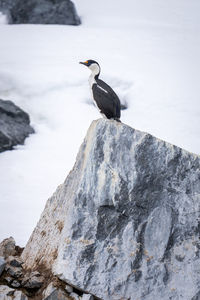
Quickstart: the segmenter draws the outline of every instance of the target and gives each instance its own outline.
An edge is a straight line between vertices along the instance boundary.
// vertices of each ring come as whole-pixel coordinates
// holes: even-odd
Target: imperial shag
[[[93,98],[94,101],[101,114],[105,117],[109,119],[113,119],[120,122],[120,107],[121,109],[120,101],[118,97],[111,87],[108,85],[103,81],[99,79],[100,70],[100,66],[99,65],[96,61],[92,60],[88,60],[84,62],[80,62],[80,64],[82,64],[88,67],[91,71],[92,72],[89,78],[89,82]]]

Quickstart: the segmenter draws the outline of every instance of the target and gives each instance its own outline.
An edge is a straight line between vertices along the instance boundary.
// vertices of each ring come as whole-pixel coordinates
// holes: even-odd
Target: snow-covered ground
[[[92,120],[101,117],[95,107],[89,104],[91,100],[88,85],[89,70],[77,62],[88,59],[95,59],[100,63],[102,70],[101,78],[110,84],[116,91],[121,99],[129,104],[128,110],[122,112],[122,121],[133,127],[147,132],[196,153],[200,153],[200,96],[200,61],[199,57],[200,49],[200,0],[145,0],[141,1],[131,0],[76,0],[75,3],[82,20],[81,26],[1,25],[0,30],[0,98],[12,100],[29,113],[36,133],[28,138],[24,146],[19,146],[13,151],[7,151],[0,154],[0,240],[12,235],[21,246],[25,245],[40,216],[47,199],[64,180],[73,166],[78,149]],[[2,15],[0,23],[5,23]]]

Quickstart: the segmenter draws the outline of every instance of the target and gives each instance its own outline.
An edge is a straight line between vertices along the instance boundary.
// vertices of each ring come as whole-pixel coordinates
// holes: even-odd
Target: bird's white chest
[[[96,106],[96,103],[94,99],[92,88],[93,84],[97,84],[97,83],[93,75],[91,74],[89,78],[89,83],[91,95],[93,100]]]
[[[92,89],[93,84],[97,84],[97,83],[94,76],[93,75],[92,73],[89,78],[89,83],[91,91]]]
[[[97,84],[97,83],[92,73],[89,78],[89,83],[90,89],[92,100],[93,100],[95,105],[99,111],[100,111],[94,98],[93,92],[92,89],[93,84]]]

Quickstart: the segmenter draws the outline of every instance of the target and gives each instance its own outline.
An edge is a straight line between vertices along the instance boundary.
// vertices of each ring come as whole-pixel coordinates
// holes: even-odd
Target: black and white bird
[[[82,64],[88,67],[91,71],[92,72],[89,78],[89,82],[91,90],[91,93],[94,101],[101,114],[108,119],[113,119],[121,123],[120,119],[121,111],[120,113],[121,104],[120,106],[120,101],[118,97],[111,87],[108,85],[103,81],[99,79],[100,70],[101,70],[99,65],[96,61],[92,60],[88,60],[84,62],[80,62],[80,64]]]

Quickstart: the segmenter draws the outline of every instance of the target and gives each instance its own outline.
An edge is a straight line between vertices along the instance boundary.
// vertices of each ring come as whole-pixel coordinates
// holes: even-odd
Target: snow
[[[72,167],[80,145],[92,120],[101,117],[96,108],[92,105],[88,82],[89,70],[77,62],[89,59],[95,59],[100,63],[102,72],[100,77],[113,87],[123,102],[128,102],[129,109],[122,112],[122,121],[127,124],[140,130],[145,131],[194,153],[200,154],[200,127],[199,123],[200,109],[199,99],[200,89],[199,81],[200,75],[200,21],[199,14],[200,4],[198,0],[145,0],[141,1],[131,0],[118,1],[76,0],[75,4],[83,22],[81,26],[31,25],[0,25],[0,98],[12,100],[30,114],[32,125],[37,133],[27,138],[24,146],[17,146],[14,151],[7,151],[0,154],[0,218],[1,222],[0,233],[0,240],[12,235],[20,246],[25,245],[39,218],[47,199],[64,180]]]
[[[4,15],[1,11],[0,14],[0,25],[7,24],[7,20],[6,15]]]

